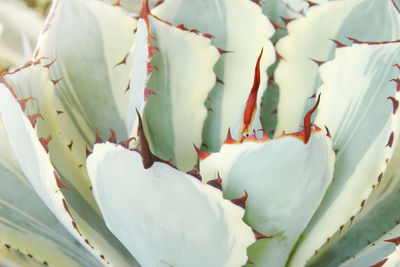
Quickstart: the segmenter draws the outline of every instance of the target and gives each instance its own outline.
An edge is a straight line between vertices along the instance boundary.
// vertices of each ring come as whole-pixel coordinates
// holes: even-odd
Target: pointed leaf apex
[[[154,156],[151,151],[150,148],[149,144],[145,135],[143,127],[142,119],[138,110],[136,108],[136,112],[138,116],[138,122],[139,120],[138,127],[138,135],[140,138],[141,153],[143,166],[146,169],[150,168],[153,164],[155,160]]]
[[[204,152],[199,149],[194,143],[193,145],[198,155],[200,161],[201,161],[205,159],[211,155],[213,153],[209,152]]]
[[[245,189],[244,192],[245,193],[243,197],[236,199],[231,200],[231,202],[243,208],[244,210],[245,208],[245,204],[248,197],[248,194]]]
[[[311,117],[314,111],[317,109],[320,102],[320,98],[321,94],[319,94],[318,97],[316,104],[308,111],[304,118],[304,127],[301,133],[304,143],[307,144],[310,138],[312,130],[311,127],[312,126],[311,121]]]
[[[260,71],[260,64],[263,53],[263,48],[262,48],[257,60],[256,67],[255,65],[255,70],[253,86],[248,97],[243,115],[241,129],[239,135],[239,136],[243,136],[243,134],[247,133],[253,122],[257,106],[257,98],[258,92],[260,85]]]
[[[148,20],[148,16],[151,14],[148,2],[148,0],[142,0],[142,1],[139,14],[139,18],[143,19],[147,21]]]

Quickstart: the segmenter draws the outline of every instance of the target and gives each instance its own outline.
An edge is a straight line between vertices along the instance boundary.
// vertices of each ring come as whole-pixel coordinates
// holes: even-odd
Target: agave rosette
[[[117,1],[114,5],[94,0],[54,0],[42,30],[32,59],[16,70],[0,76],[0,182],[0,263],[9,266],[103,266],[346,266],[395,266],[399,264],[399,177],[399,107],[400,15],[397,0],[291,1],[207,0],[164,0],[154,4],[143,1],[141,5]]]

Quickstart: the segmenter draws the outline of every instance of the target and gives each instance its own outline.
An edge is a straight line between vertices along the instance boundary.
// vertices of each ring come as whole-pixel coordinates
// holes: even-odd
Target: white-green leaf
[[[400,61],[400,43],[391,43],[382,45],[374,45],[362,44],[336,49],[336,59],[321,66],[320,71],[323,83],[319,90],[321,94],[321,102],[315,120],[315,124],[327,126],[332,136],[333,148],[338,149],[335,166],[334,180],[329,188],[322,204],[313,219],[304,233],[296,251],[293,255],[292,262],[294,266],[301,266],[320,248],[323,243],[360,210],[360,203],[370,195],[374,184],[378,183],[380,175],[386,169],[386,161],[390,159],[399,134],[399,119],[397,110],[394,105],[399,96],[396,90],[396,84],[390,80],[398,77],[398,69],[392,65]]]
[[[179,171],[164,163],[156,162],[148,169],[144,169],[141,155],[137,152],[126,149],[121,146],[110,143],[95,145],[93,153],[88,158],[87,163],[89,175],[93,185],[93,192],[107,224],[111,230],[137,259],[142,266],[240,266],[246,263],[247,259],[246,248],[255,241],[254,232],[241,220],[245,210],[222,198],[222,193],[217,189],[202,183],[192,176]]]
[[[148,55],[147,32],[145,19],[140,19],[134,53],[134,68],[132,74],[132,83],[131,104],[129,108],[129,114],[132,124],[131,135],[136,136],[136,109],[143,109],[143,116],[144,126],[152,149],[157,156],[166,159],[173,159],[180,170],[190,170],[197,162],[197,154],[192,148],[194,143],[199,147],[202,142],[202,131],[207,112],[204,103],[216,80],[213,67],[219,56],[217,49],[211,45],[209,39],[199,34],[179,29],[149,15],[150,34],[156,39],[151,45],[156,47],[160,50],[155,52],[149,63],[157,68],[152,70],[149,78],[145,77],[149,68],[146,63]],[[155,94],[149,94],[146,103],[144,99],[145,88],[152,90]],[[136,65],[136,59],[142,63]]]
[[[59,118],[60,128],[65,138],[74,142],[72,149],[76,157],[83,164],[85,160],[85,145],[92,146],[95,139],[95,131],[97,127],[102,138],[108,137],[110,128],[117,132],[119,140],[127,139],[127,132],[125,122],[127,112],[128,98],[125,91],[129,83],[129,77],[131,62],[128,53],[134,39],[133,34],[136,24],[134,19],[125,14],[121,7],[116,7],[92,0],[71,0],[65,1],[55,0],[49,14],[39,40],[36,51],[35,58],[46,57],[46,63],[54,62],[50,67],[50,78],[56,82],[56,92],[55,109],[65,112]]]
[[[50,211],[36,193],[29,182],[25,177],[8,143],[7,137],[0,118],[0,181],[1,185],[0,190],[0,241],[4,244],[18,249],[26,255],[30,255],[41,262],[45,262],[52,266],[99,266],[100,264],[64,227]],[[30,265],[24,265],[19,259],[16,254],[10,251],[7,259],[11,260],[12,255],[17,256],[12,258],[13,264],[21,266],[32,266]],[[2,256],[6,255],[0,255],[0,265],[9,266],[10,262],[3,262]],[[6,250],[0,249],[0,254]],[[24,259],[22,255],[20,260]]]
[[[43,116],[44,120],[39,119],[36,126],[37,131],[39,136],[46,138],[51,135],[52,139],[48,144],[49,154],[51,160],[61,179],[70,189],[63,191],[63,195],[68,205],[76,224],[80,231],[91,244],[87,247],[91,250],[95,249],[97,256],[102,255],[110,262],[121,266],[135,264],[129,253],[111,233],[107,228],[103,220],[90,190],[90,183],[87,176],[86,169],[74,156],[69,146],[71,142],[62,135],[59,127],[58,118],[64,114],[57,115],[53,103],[55,91],[53,83],[48,78],[49,70],[41,64],[37,64],[19,71],[14,74],[5,77],[15,89],[16,94],[19,99],[30,97],[36,98],[27,102],[26,112],[29,114],[39,113]],[[54,177],[50,178],[44,176],[39,179],[53,179]],[[82,151],[83,157],[87,155]]]
[[[345,37],[352,37],[364,41],[388,41],[400,39],[400,15],[394,4],[396,2],[389,0],[344,0],[342,1],[332,1],[320,6],[311,7],[305,17],[289,23],[288,27],[289,35],[278,42],[277,51],[283,57],[275,73],[275,80],[278,84],[280,89],[280,102],[278,106],[278,124],[275,134],[279,135],[284,131],[297,131],[301,126],[301,122],[304,115],[313,102],[310,98],[321,84],[321,79],[318,72],[318,64],[311,60],[325,61],[334,58],[336,44],[330,38],[346,44],[352,43]]]
[[[28,256],[14,248],[9,247],[4,245],[0,243],[0,264],[1,266],[14,267],[26,266],[33,267],[44,267],[45,265],[37,260]]]
[[[258,266],[284,266],[292,248],[318,207],[327,188],[332,179],[333,173],[334,155],[330,140],[322,130],[313,134],[306,145],[300,137],[293,135],[284,136],[276,140],[256,141],[244,141],[244,143],[224,144],[219,153],[212,154],[200,162],[200,171],[205,181],[221,177],[224,196],[229,199],[239,198],[243,195],[244,189],[249,194],[246,203],[246,210],[245,221],[255,229],[265,235],[273,235],[273,238],[258,241],[250,250],[249,258]]]
[[[194,29],[213,35],[212,44],[229,52],[222,54],[214,69],[217,76],[223,83],[217,83],[209,95],[209,101],[205,104],[210,108],[203,132],[203,141],[210,151],[218,151],[224,139],[229,128],[238,130],[232,131],[234,137],[238,135],[241,116],[246,104],[247,99],[253,84],[255,64],[263,47],[264,51],[260,66],[261,79],[260,92],[257,103],[258,107],[267,83],[266,70],[275,60],[275,51],[269,39],[273,34],[274,30],[271,24],[263,14],[261,9],[256,3],[246,0],[225,0],[221,1],[211,0],[167,0],[162,4],[153,10],[154,14],[176,25],[184,24],[188,29]],[[199,12],[207,15],[199,17]],[[256,115],[258,125],[258,115]]]
[[[377,240],[372,242],[356,255],[343,263],[339,267],[358,267],[371,266],[375,264],[382,263],[386,267],[395,266],[399,266],[399,256],[398,245],[400,241],[400,226],[398,225],[392,229]]]
[[[26,4],[21,1],[11,0],[0,0],[0,68],[14,68],[22,64],[30,58],[33,54],[29,54],[29,48],[34,47],[36,41],[43,23],[44,19],[40,13],[26,6]]]

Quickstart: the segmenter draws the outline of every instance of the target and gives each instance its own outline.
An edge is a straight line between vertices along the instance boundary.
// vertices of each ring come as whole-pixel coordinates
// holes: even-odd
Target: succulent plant
[[[166,0],[155,3],[129,1],[112,3],[93,0],[53,0],[51,8],[40,33],[32,59],[16,69],[2,72],[0,79],[0,264],[7,266],[274,266],[398,266],[400,237],[400,173],[399,122],[400,2],[396,0],[348,0],[315,2],[287,0]]]

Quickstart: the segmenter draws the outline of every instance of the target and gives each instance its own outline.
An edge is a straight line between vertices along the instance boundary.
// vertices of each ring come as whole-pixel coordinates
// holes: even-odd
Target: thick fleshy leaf
[[[275,80],[278,84],[280,89],[280,102],[278,106],[278,123],[275,135],[279,135],[284,131],[297,131],[301,126],[301,121],[305,113],[314,101],[310,98],[322,83],[318,71],[318,63],[334,58],[334,50],[337,45],[332,41],[333,39],[345,44],[352,43],[345,37],[352,37],[364,41],[392,41],[400,38],[400,15],[395,5],[395,1],[387,0],[346,0],[344,1],[332,1],[320,6],[311,7],[305,17],[289,23],[288,27],[289,35],[278,42],[277,51],[283,58],[275,72]]]
[[[139,13],[142,0],[105,0],[107,3],[115,5],[119,5],[123,7],[126,10],[130,12],[133,12],[137,14]],[[151,6],[155,5],[158,1],[159,0],[149,0],[149,5]]]
[[[334,154],[332,149],[330,140],[322,130],[315,130],[306,145],[299,134],[283,136],[275,140],[254,140],[254,136],[245,139],[243,143],[235,143],[229,137],[219,153],[212,154],[200,161],[200,171],[206,182],[220,176],[225,198],[233,199],[243,196],[244,189],[248,194],[246,209],[245,221],[256,230],[266,235],[275,237],[258,241],[249,251],[249,258],[258,266],[284,266],[292,248],[319,205],[333,175]]]
[[[400,204],[400,171],[399,167],[400,161],[400,144],[398,141],[392,157],[384,174],[379,178],[378,185],[374,187],[373,191],[369,197],[361,202],[360,208],[360,212],[357,214],[335,233],[324,246],[319,249],[317,254],[312,257],[308,263],[309,266],[335,266],[356,254],[360,254],[360,251],[374,240],[376,240],[396,226],[400,220],[400,213],[396,212]]]
[[[210,44],[210,39],[194,32],[186,31],[170,25],[154,17],[150,16],[139,20],[134,53],[134,68],[132,74],[132,83],[131,104],[129,111],[131,129],[131,135],[135,136],[137,127],[136,114],[135,109],[142,110],[145,129],[152,149],[156,155],[167,159],[171,158],[181,170],[190,170],[197,162],[197,156],[194,150],[191,150],[193,144],[200,146],[202,142],[202,130],[207,113],[204,103],[216,80],[213,67],[219,56],[218,50]],[[151,49],[148,45],[148,28],[155,40],[151,45],[158,48],[152,57],[147,51]],[[151,56],[151,62],[146,63]],[[149,28],[146,27],[148,18]]]
[[[340,267],[355,267],[374,266],[378,267],[384,265],[385,267],[394,266],[399,266],[400,262],[398,256],[399,256],[398,247],[400,243],[400,226],[396,226],[377,240],[371,243],[367,246],[359,253],[347,261],[340,265]]]
[[[374,187],[379,181],[386,167],[386,161],[390,158],[399,135],[399,120],[396,102],[399,96],[396,90],[396,84],[389,80],[398,77],[398,69],[392,65],[399,61],[400,43],[391,43],[382,45],[361,44],[336,50],[336,59],[321,66],[320,71],[323,83],[319,90],[321,94],[321,101],[315,121],[319,125],[324,125],[329,129],[332,139],[334,149],[338,149],[336,158],[334,180],[329,188],[322,204],[300,240],[298,248],[293,255],[292,262],[295,266],[302,266],[314,253],[329,238],[360,210],[360,203],[369,196]]]
[[[255,241],[255,236],[250,227],[242,221],[244,209],[222,198],[222,192],[211,186],[203,184],[193,176],[181,172],[162,162],[155,162],[146,170],[139,153],[111,143],[95,145],[93,153],[88,158],[87,163],[89,176],[93,184],[93,192],[107,224],[112,231],[138,260],[141,265],[148,266],[240,266],[246,263],[247,258],[246,251],[247,247]]]
[[[79,244],[75,239],[49,210],[36,193],[29,182],[25,177],[8,143],[7,137],[0,119],[0,183],[2,186],[0,188],[0,232],[1,242],[9,247],[16,248],[25,254],[32,256],[37,260],[44,262],[52,266],[100,266],[100,263]],[[17,254],[10,251],[7,257],[10,261],[11,259],[16,266],[32,266],[18,260]],[[0,263],[10,267],[9,262],[4,262],[0,254]],[[26,257],[21,256],[21,261]]]
[[[30,257],[14,248],[7,246],[9,245],[4,245],[0,243],[0,266],[15,267],[25,266],[34,267],[43,267],[46,265],[39,261],[31,257]]]
[[[74,144],[65,139],[61,133],[57,118],[65,114],[59,114],[54,110],[53,103],[55,91],[54,84],[48,80],[48,69],[41,64],[37,64],[21,70],[11,75],[7,75],[6,78],[15,89],[16,94],[19,99],[27,99],[34,96],[35,100],[26,101],[26,113],[31,114],[39,113],[43,116],[44,120],[39,119],[36,125],[38,135],[42,137],[41,141],[44,149],[49,151],[49,155],[52,162],[58,173],[61,180],[69,189],[62,192],[71,213],[79,230],[90,243],[90,250],[94,249],[98,255],[103,255],[109,262],[123,266],[135,263],[128,252],[112,234],[107,228],[103,220],[90,190],[90,186],[85,167],[78,162],[74,157],[71,148]],[[44,176],[40,179],[51,179]],[[47,139],[50,135],[51,139]]]
[[[8,69],[22,64],[33,55],[29,53],[30,48],[34,46],[38,36],[44,20],[40,13],[29,8],[21,1],[0,0],[1,9],[0,10],[0,68]]]
[[[79,0],[60,1],[55,0],[40,37],[36,51],[35,58],[46,57],[45,63],[50,64],[50,77],[56,85],[56,99],[55,108],[65,113],[59,117],[60,127],[63,134],[68,141],[72,140],[74,144],[72,150],[79,161],[84,164],[85,158],[85,145],[91,146],[94,142],[96,128],[99,128],[100,136],[104,138],[109,136],[109,128],[113,129],[121,140],[127,139],[127,133],[125,123],[128,101],[125,91],[128,85],[131,62],[128,53],[133,41],[133,33],[136,23],[134,19],[125,14],[121,7],[117,7],[91,0],[87,1]]]
[[[257,106],[261,105],[261,99],[267,83],[266,70],[275,60],[275,51],[269,39],[273,34],[274,30],[271,24],[263,14],[261,9],[256,3],[246,0],[225,0],[221,1],[211,0],[166,0],[153,11],[157,16],[170,22],[174,25],[183,24],[190,29],[194,29],[213,35],[212,44],[223,50],[222,54],[214,69],[219,81],[209,95],[209,100],[206,104],[209,109],[207,120],[203,132],[204,142],[210,151],[218,151],[230,127],[234,136],[239,134],[240,119],[246,104],[246,100],[252,87],[254,78],[254,67],[261,50],[264,49],[260,64],[260,93],[257,100]],[[199,16],[199,11],[207,16]],[[258,115],[256,115],[258,125]]]

